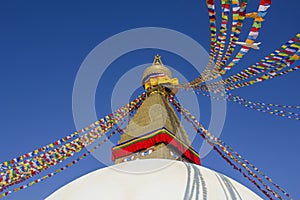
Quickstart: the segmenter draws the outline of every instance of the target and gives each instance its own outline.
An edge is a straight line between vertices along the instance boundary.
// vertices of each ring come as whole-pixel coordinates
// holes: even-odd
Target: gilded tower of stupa
[[[174,85],[178,84],[178,78],[172,78],[171,71],[163,65],[160,56],[156,55],[153,64],[145,70],[142,79],[143,85],[146,91],[147,97],[125,129],[117,145],[112,150],[112,156],[115,163],[119,163],[139,159],[160,158],[178,160],[200,164],[200,159],[198,153],[195,152],[191,146],[190,140],[177,115],[171,106],[168,100],[169,94],[175,95],[176,91],[162,86],[163,85]]]

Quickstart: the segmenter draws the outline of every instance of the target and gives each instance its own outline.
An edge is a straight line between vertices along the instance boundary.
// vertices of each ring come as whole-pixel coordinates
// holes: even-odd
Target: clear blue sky
[[[1,1],[0,6],[0,89],[1,93],[0,108],[1,139],[0,146],[0,161],[4,161],[49,143],[70,133],[75,130],[72,112],[72,92],[76,74],[81,64],[90,51],[101,42],[113,35],[129,29],[150,26],[167,28],[176,30],[186,34],[200,43],[208,51],[209,45],[208,17],[204,1],[198,0],[185,1],[181,0],[175,1],[166,0],[162,1],[115,1],[108,1]],[[299,169],[300,159],[299,155],[300,127],[300,122],[270,115],[254,111],[229,102],[226,120],[221,138],[268,175],[277,183],[283,187],[296,199],[300,199],[299,186]],[[300,1],[294,0],[287,1],[275,1],[269,11],[258,40],[263,42],[260,51],[251,51],[240,63],[237,67],[237,71],[254,63],[270,53],[296,34],[299,30],[299,11]],[[164,51],[154,50],[141,50],[125,55],[114,63],[115,67],[107,71],[106,76],[99,84],[96,99],[97,115],[100,117],[111,112],[108,106],[112,89],[118,77],[132,66],[152,62],[154,54],[158,53],[162,55],[164,63],[171,66],[187,66],[176,69],[185,74],[190,80],[197,75],[189,68],[188,64],[174,55]],[[250,87],[240,89],[233,92],[251,100],[292,105],[299,105],[300,99],[299,87],[300,83],[299,71],[285,76]],[[43,199],[58,188],[82,175],[104,166],[95,159],[90,157],[55,177],[10,196],[6,199]],[[227,165],[216,153],[212,152],[201,161],[203,165],[223,173],[235,179],[256,191],[254,187],[237,172]],[[258,5],[259,0],[252,0],[247,10],[254,11]],[[209,117],[209,112],[202,114],[205,125]]]

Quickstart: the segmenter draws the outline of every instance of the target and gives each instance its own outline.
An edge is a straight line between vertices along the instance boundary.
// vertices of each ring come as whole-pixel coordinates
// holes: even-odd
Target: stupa
[[[169,89],[167,85],[174,85],[178,84],[178,79],[172,77],[171,71],[163,65],[160,56],[156,55],[153,64],[145,70],[142,78],[142,82],[147,94],[147,98],[136,112],[134,116],[128,124],[120,138],[117,145],[112,148],[112,159],[115,163],[115,165],[97,170],[81,177],[62,187],[45,199],[49,200],[109,199],[126,199],[130,200],[141,199],[145,200],[150,199],[185,199],[216,200],[231,199],[256,200],[261,198],[249,189],[239,183],[224,175],[207,168],[200,166],[200,159],[199,155],[193,148],[190,140],[176,113],[171,106],[167,99],[168,94],[176,95],[176,89]]]

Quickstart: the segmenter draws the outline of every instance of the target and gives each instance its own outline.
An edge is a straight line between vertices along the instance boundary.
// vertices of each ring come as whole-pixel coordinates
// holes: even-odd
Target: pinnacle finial
[[[157,54],[154,59],[153,65],[163,65],[161,60],[161,56]]]

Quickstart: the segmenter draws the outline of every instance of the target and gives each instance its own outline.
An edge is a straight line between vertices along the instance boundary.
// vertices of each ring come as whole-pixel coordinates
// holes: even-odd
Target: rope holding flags
[[[247,0],[241,0],[241,4],[239,5],[234,2],[236,1],[233,1],[233,19],[232,30],[230,38],[230,43],[229,43],[227,51],[224,58],[220,64],[221,67],[223,68],[231,56],[236,46],[236,42],[238,41],[239,37],[239,35],[243,26],[243,23],[246,17],[246,12]],[[238,14],[236,14],[236,10],[240,10],[238,12]]]
[[[210,55],[210,59],[208,64],[201,77],[196,78],[194,81],[190,82],[191,85],[199,84],[205,81],[211,80],[223,75],[240,61],[248,52],[252,48],[259,49],[255,41],[259,34],[262,24],[267,13],[267,11],[271,4],[271,0],[261,0],[257,12],[247,13],[246,15],[246,10],[247,0],[240,1],[241,3],[237,0],[232,1],[232,17],[231,34],[229,39],[229,43],[224,57],[222,60],[225,48],[225,44],[227,33],[227,28],[229,13],[230,1],[222,0],[222,19],[220,32],[216,40],[216,19],[215,4],[213,0],[211,1],[207,1],[208,10],[210,19],[211,40]],[[241,29],[245,18],[253,18],[254,20],[250,31],[245,42],[239,42],[238,40]],[[232,60],[228,65],[227,63],[237,44],[243,45],[242,47],[235,57]],[[213,62],[216,57],[216,63],[212,70]],[[218,50],[218,56],[215,55]]]
[[[285,109],[299,109],[300,107],[300,106],[282,105],[278,104],[266,103],[262,103],[250,101],[243,98],[239,96],[229,93],[217,96],[213,95],[211,95],[206,91],[199,89],[195,91],[198,92],[207,97],[217,100],[223,100],[232,101],[246,107],[254,110],[272,115],[283,117],[285,117],[289,119],[298,120],[296,121],[300,120],[300,113],[292,112]]]
[[[274,106],[266,106],[266,105],[261,103],[257,103],[250,101],[244,99],[236,95],[230,94],[228,94],[228,100],[231,100],[244,106],[255,110],[273,115],[289,118],[288,119],[300,120],[300,114],[298,113],[290,112],[285,110],[279,109],[281,110],[272,108]],[[287,107],[293,107],[291,106],[284,106]]]
[[[260,83],[264,81],[270,80],[272,79],[280,76],[290,74],[288,73],[294,72],[300,69],[300,66],[296,66],[296,67],[291,68],[284,71],[278,72],[279,73],[275,72],[273,74],[273,72],[266,74],[263,75],[253,80],[247,81],[248,82],[239,83],[232,85],[226,87],[226,90],[232,90],[240,88],[247,86],[254,85],[252,84]]]
[[[214,75],[218,78],[219,73],[217,73],[220,65],[225,65],[225,63],[229,58],[233,52],[236,45],[235,42],[237,41],[243,25],[243,21],[245,18],[246,12],[246,8],[248,0],[236,0],[230,1],[226,0],[222,0],[221,5],[222,3],[222,16],[221,29],[217,39],[216,14],[215,8],[215,4],[214,0],[206,0],[206,6],[207,4],[210,26],[210,33],[211,37],[210,50],[210,56],[209,61],[203,73],[193,81],[186,85],[182,85],[181,87],[187,87],[190,85],[197,85],[207,80],[215,78]],[[223,60],[222,59],[224,53],[226,40],[227,36],[227,26],[230,12],[230,4],[232,4],[232,20],[230,40]],[[218,52],[217,64],[213,68],[214,59],[215,61],[217,50]]]
[[[274,75],[285,67],[288,67],[292,65],[295,61],[299,60],[300,40],[300,33],[299,33],[294,37],[289,40],[289,41],[257,63],[247,68],[242,71],[231,76],[223,80],[216,82],[210,84],[214,86],[221,84],[228,85],[233,85],[233,83],[239,82],[253,77],[265,72],[269,71],[268,73]]]
[[[232,3],[232,19],[231,32],[228,46],[224,57],[222,60],[220,58],[217,62],[215,66],[215,69],[212,73],[213,76],[219,76],[219,72],[221,71],[221,66],[222,68],[230,57],[234,50],[236,46],[236,42],[238,41],[239,35],[241,31],[241,29],[243,25],[243,20],[244,22],[246,12],[245,11],[247,4],[247,0],[242,1],[241,5],[240,5],[238,0],[233,0]]]
[[[108,123],[107,119],[113,120],[116,123],[123,117],[127,114],[130,108],[141,101],[145,100],[145,95],[143,92],[143,94],[125,106],[119,109],[114,113],[106,116],[93,123],[88,126],[69,135],[52,143],[49,144],[25,154],[7,161],[0,163],[0,172],[5,170],[10,169],[19,162],[22,162],[23,160],[27,160],[35,156],[47,151],[47,150],[55,148],[57,146],[59,146],[72,139],[78,137],[78,135],[82,134],[88,131],[97,127],[101,127],[105,131],[111,124],[112,123]],[[112,116],[114,116],[114,119],[112,119]]]
[[[43,150],[36,153],[32,153],[31,156],[24,159],[16,159],[17,162],[8,162],[2,163],[2,169],[0,175],[0,193],[12,186],[20,183],[56,165],[82,151],[86,147],[93,143],[100,138],[106,133],[111,130],[114,126],[118,124],[130,113],[135,111],[139,107],[146,97],[145,92],[137,98],[115,112],[101,119],[89,126],[94,128],[89,128],[83,129],[77,133],[78,137],[71,141],[67,143],[63,144],[61,143],[56,145],[56,147],[48,145],[53,149],[45,151],[50,148],[41,149]],[[82,135],[78,135],[81,131]],[[15,159],[11,159],[14,161]]]
[[[212,96],[204,92],[204,91],[200,89],[196,91],[201,91],[201,92],[203,95],[208,97],[211,98],[218,100],[228,100],[226,99],[230,97],[227,97],[228,96],[232,96],[236,97],[240,99],[242,99],[242,101],[245,101],[249,103],[247,104],[256,104],[261,106],[272,107],[282,108],[295,109],[299,109],[300,107],[300,105],[287,105],[279,104],[269,103],[261,102],[263,103],[249,101],[242,98],[236,95],[234,95],[230,93],[228,93],[228,95],[227,96],[225,95],[224,94],[220,97],[218,97]],[[226,98],[224,97],[225,96],[226,96]]]
[[[206,6],[207,4],[209,18],[210,26],[211,41],[210,48],[210,57],[209,62],[205,71],[209,70],[210,69],[212,65],[216,54],[216,50],[215,46],[217,42],[217,37],[216,18],[215,5],[214,0],[206,0]]]
[[[248,13],[246,16],[248,18],[254,18],[254,21],[251,29],[246,40],[242,46],[242,47],[235,57],[229,64],[225,66],[221,73],[223,75],[240,61],[248,52],[253,45],[259,34],[260,28],[261,30],[262,23],[264,20],[265,15],[266,17],[267,11],[271,5],[271,0],[261,0],[260,3],[259,7],[257,12],[252,13]]]
[[[263,22],[268,10],[271,5],[271,0],[260,0],[260,4],[257,11],[258,12],[246,13],[247,0],[236,0],[232,1],[224,0],[221,1],[222,7],[222,18],[220,31],[217,39],[216,18],[215,4],[214,0],[207,0],[206,2],[208,9],[210,24],[211,41],[210,50],[210,58],[208,63],[203,73],[198,77],[189,83],[177,86],[179,88],[183,88],[194,87],[206,81],[210,81],[219,77],[223,75],[240,61],[252,47],[257,49],[255,41],[258,36]],[[253,18],[253,23],[250,31],[245,42],[239,42],[238,40],[245,18]],[[229,39],[228,37],[229,42],[226,48],[225,45],[227,38],[227,27],[229,19],[230,7],[232,3],[232,16],[231,33]],[[228,65],[227,62],[234,51],[237,44],[241,44],[242,47],[235,57]],[[213,63],[216,58],[216,63],[213,68]],[[224,49],[227,49],[225,55],[224,54]],[[245,84],[251,85],[253,82]],[[256,71],[252,69],[251,71]]]
[[[269,198],[272,199],[270,195],[266,190],[262,189],[260,185],[254,180],[244,172],[243,172],[241,168],[239,168],[233,163],[229,160],[231,159],[225,156],[228,154],[223,154],[222,151],[220,151],[225,149],[221,146],[221,150],[220,149],[217,148],[216,144],[221,144],[216,141],[213,140],[217,140],[217,138],[213,138],[213,137],[214,136],[207,132],[207,130],[203,128],[203,126],[195,120],[195,118],[187,111],[175,100],[171,98],[170,100],[174,106],[177,110],[177,111],[181,113],[187,121],[191,123],[194,129],[199,133],[202,138],[212,146],[213,146],[213,149],[217,151],[221,156],[224,159],[232,166],[237,170],[243,174],[245,178],[246,178],[250,181],[261,191]],[[234,159],[232,155],[231,158],[232,159]],[[250,174],[252,175],[253,173],[251,172]],[[241,165],[244,167],[246,166]],[[199,128],[200,126],[200,130]]]
[[[121,124],[113,131],[108,135],[106,139],[104,139],[101,141],[94,147],[90,150],[82,154],[81,156],[74,160],[70,162],[64,166],[60,168],[55,170],[55,171],[48,174],[42,177],[21,186],[5,192],[4,191],[1,195],[0,193],[0,198],[1,198],[5,197],[14,192],[17,192],[24,189],[34,185],[35,184],[39,183],[63,171],[76,164],[88,156],[96,150],[102,145],[108,141],[112,136],[116,134],[116,132],[120,133],[121,135],[123,130],[118,127],[122,126],[123,125]]]
[[[194,128],[200,135],[206,141],[213,147],[213,149],[217,151],[220,156],[230,164],[233,168],[241,173],[246,178],[251,182],[270,199],[273,199],[272,194],[275,198],[284,199],[277,192],[265,183],[261,176],[266,180],[289,199],[292,199],[288,193],[281,187],[277,184],[272,181],[272,179],[267,176],[256,167],[247,160],[242,157],[241,155],[236,152],[230,147],[224,143],[221,139],[216,137],[205,129],[196,119],[194,116],[175,100],[174,96],[170,95],[169,100],[174,107],[175,107],[177,111],[181,113],[187,121],[191,123]],[[237,167],[234,163],[238,163],[242,168]],[[242,170],[243,167],[247,174]],[[254,180],[256,178],[258,182]],[[264,187],[265,189],[261,188]]]
[[[216,56],[215,54],[217,64],[212,68],[212,72],[208,72],[213,74],[218,68],[219,64],[221,61],[225,47],[225,45],[227,37],[227,28],[229,19],[229,15],[230,11],[231,1],[227,0],[223,0],[221,1],[222,7],[222,14],[221,18],[222,18],[221,22],[221,26],[219,34],[217,40],[216,51],[218,52]]]

